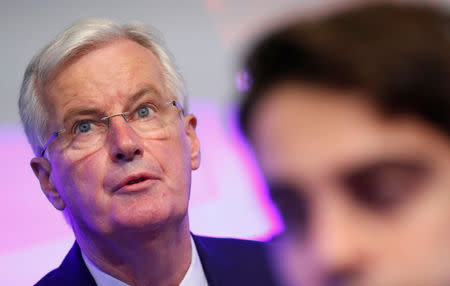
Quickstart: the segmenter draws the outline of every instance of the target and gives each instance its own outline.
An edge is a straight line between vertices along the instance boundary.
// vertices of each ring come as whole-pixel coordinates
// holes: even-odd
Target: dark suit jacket
[[[247,286],[251,285],[264,286],[272,286],[275,284],[271,275],[269,267],[264,243],[244,240],[202,237],[193,235],[193,237],[209,286]],[[49,273],[36,284],[38,286],[44,286],[49,285],[56,286],[95,286],[96,284],[82,258],[81,251],[76,241],[73,246],[59,267]]]

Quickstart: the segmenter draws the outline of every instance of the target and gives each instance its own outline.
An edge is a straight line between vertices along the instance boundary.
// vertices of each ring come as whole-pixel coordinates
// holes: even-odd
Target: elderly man
[[[285,231],[275,242],[274,260],[284,285],[432,286],[450,285],[450,21],[448,10],[404,4],[371,4],[319,18],[294,23],[262,39],[252,50],[246,63],[252,84],[243,100],[240,111],[241,126],[248,137],[267,181],[272,198],[279,209],[285,224]]]
[[[54,207],[62,212],[74,231],[76,242],[60,266],[44,277],[36,285],[272,285],[262,244],[248,241],[208,238],[191,235],[187,211],[191,180],[191,170],[198,169],[200,162],[200,148],[195,129],[197,121],[195,116],[187,113],[185,91],[183,81],[167,51],[153,34],[138,24],[120,26],[107,20],[89,20],[76,23],[58,36],[33,58],[25,73],[19,100],[20,113],[25,130],[36,157],[31,160],[31,166],[46,197]]]

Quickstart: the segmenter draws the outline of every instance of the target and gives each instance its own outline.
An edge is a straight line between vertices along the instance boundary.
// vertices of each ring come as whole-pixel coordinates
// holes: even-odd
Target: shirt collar
[[[186,273],[179,286],[208,286],[208,285],[204,271],[194,242],[192,237],[192,235],[190,239],[192,252],[190,265]],[[95,281],[98,286],[129,286],[128,284],[106,273],[101,270],[82,252],[82,256],[85,263],[89,271],[93,277]]]

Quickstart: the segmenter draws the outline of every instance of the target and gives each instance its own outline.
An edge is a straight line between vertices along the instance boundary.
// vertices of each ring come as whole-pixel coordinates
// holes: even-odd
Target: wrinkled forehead
[[[165,86],[162,69],[159,61],[150,50],[130,40],[122,40],[94,50],[70,62],[60,69],[46,88],[45,105],[48,109],[51,116],[57,119],[68,110],[85,106],[90,107],[94,105],[99,108],[114,109],[124,105],[131,99],[144,91],[148,94],[169,98],[168,91]]]

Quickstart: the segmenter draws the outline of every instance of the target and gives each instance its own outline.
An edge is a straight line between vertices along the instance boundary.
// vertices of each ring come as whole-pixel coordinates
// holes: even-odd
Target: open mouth
[[[139,183],[144,181],[147,180],[146,178],[142,177],[141,178],[130,180],[129,183],[128,181],[126,185],[131,185]]]
[[[118,191],[125,192],[137,191],[147,189],[149,188],[151,183],[154,181],[159,179],[158,177],[146,172],[142,172],[140,173],[136,173],[129,175],[125,177],[120,181],[116,183],[112,190],[114,192]]]

